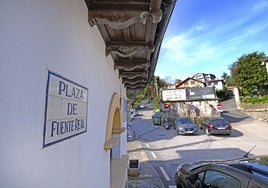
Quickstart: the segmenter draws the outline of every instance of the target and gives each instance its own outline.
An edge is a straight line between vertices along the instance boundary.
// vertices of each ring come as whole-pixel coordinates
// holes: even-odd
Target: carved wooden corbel
[[[146,21],[149,20],[156,24],[161,21],[162,17],[162,11],[160,10],[156,12],[151,13],[147,11],[129,11],[110,9],[89,9],[88,14],[88,21],[90,25],[90,26],[99,25],[107,25],[112,28],[115,29],[121,29],[126,28],[135,23],[139,23],[146,24]]]
[[[123,72],[119,75],[123,78],[125,78],[134,79],[138,77],[145,78],[149,77],[147,76],[149,75],[145,72]]]
[[[143,78],[137,79],[130,79],[124,78],[123,80],[123,84],[128,84],[132,85],[141,84],[146,84],[147,83],[147,79]]]
[[[135,54],[137,50],[146,50],[150,52],[151,54],[154,50],[154,45],[149,45],[141,43],[137,44],[125,43],[126,44],[120,43],[116,43],[112,44],[107,44],[106,47],[106,56],[107,56],[113,52],[114,53],[122,57],[129,57]]]
[[[142,89],[147,85],[145,84],[139,84],[133,85],[129,84],[125,84],[125,87],[129,89],[135,89],[135,90],[139,88]]]
[[[134,55],[136,53],[137,49],[137,48],[130,47],[116,46],[118,47],[114,46],[107,46],[106,49],[106,56],[107,56],[113,52],[114,53],[122,57],[130,57]]]
[[[114,65],[114,69],[118,69],[123,71],[127,71],[131,72],[131,71],[140,69],[141,70],[145,70],[147,73],[149,70],[149,64],[150,62],[146,60],[118,60],[120,61],[116,61]]]

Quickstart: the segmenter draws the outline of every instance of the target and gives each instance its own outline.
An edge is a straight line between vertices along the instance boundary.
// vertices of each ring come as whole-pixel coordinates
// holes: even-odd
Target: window
[[[216,188],[220,187],[221,188],[240,188],[240,184],[239,180],[238,180],[233,177],[221,172],[217,171],[206,171],[203,181],[203,186],[205,187]]]

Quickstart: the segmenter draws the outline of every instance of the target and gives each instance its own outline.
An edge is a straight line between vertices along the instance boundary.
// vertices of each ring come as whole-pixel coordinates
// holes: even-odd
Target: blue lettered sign
[[[45,147],[58,142],[74,136],[78,135],[87,131],[87,109],[88,93],[88,89],[74,82],[56,74],[48,71],[48,76],[46,94],[45,119],[44,126],[43,147]]]

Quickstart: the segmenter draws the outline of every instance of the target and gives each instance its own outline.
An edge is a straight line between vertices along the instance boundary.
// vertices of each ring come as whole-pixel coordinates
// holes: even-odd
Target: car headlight
[[[180,127],[179,130],[180,131],[184,131],[184,128]]]

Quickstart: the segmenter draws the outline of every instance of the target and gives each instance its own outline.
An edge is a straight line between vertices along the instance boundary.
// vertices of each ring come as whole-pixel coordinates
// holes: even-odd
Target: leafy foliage
[[[268,156],[260,156],[260,163],[265,164],[263,165],[268,165]]]
[[[160,99],[158,97],[154,97],[153,100],[153,105],[154,111],[159,110],[161,109],[160,104]]]
[[[234,86],[233,82],[232,81],[232,77],[225,72],[224,71],[221,77],[224,79],[226,86]]]
[[[221,99],[225,99],[225,98],[227,95],[227,89],[224,89],[216,91],[216,96]]]
[[[138,91],[132,91],[127,93],[127,97],[132,101],[131,104],[134,108],[135,105],[136,107],[141,103],[144,101],[148,101],[148,99],[153,99],[154,109],[160,109],[160,99],[158,98],[159,88],[162,88],[167,86],[168,85],[165,81],[164,79],[160,79],[159,77],[155,77],[151,80],[153,81],[145,87],[144,90]]]
[[[253,53],[246,55],[244,55],[231,65],[230,67],[232,78],[232,80],[234,84],[242,89],[243,94],[246,94],[253,95],[255,90],[259,95],[260,93],[261,95],[262,87],[266,85],[268,81],[268,75],[265,66],[261,65],[262,59],[266,58],[264,53],[253,52]]]
[[[241,102],[245,104],[257,104],[264,103],[268,103],[268,95],[266,95],[259,97],[258,95],[254,95],[252,96],[240,97]]]

